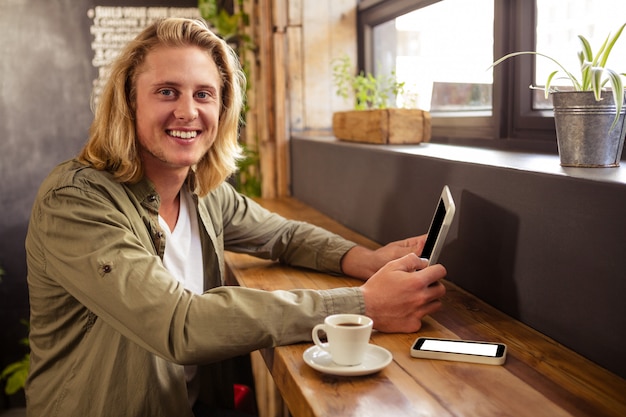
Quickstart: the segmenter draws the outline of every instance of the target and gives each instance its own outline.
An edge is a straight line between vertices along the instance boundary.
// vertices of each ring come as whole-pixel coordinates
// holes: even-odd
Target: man
[[[395,242],[373,252],[309,224],[284,220],[235,192],[224,180],[234,172],[238,155],[237,126],[242,103],[245,79],[234,52],[199,20],[165,19],[150,26],[126,47],[114,63],[90,132],[90,139],[77,159],[60,164],[43,183],[34,205],[26,241],[31,312],[31,370],[27,386],[27,410],[30,416],[192,416],[232,408],[232,358],[260,348],[309,340],[312,327],[329,314],[348,312],[370,315],[379,331],[410,332],[419,330],[422,318],[439,308],[445,289],[439,281],[446,273],[442,265],[429,266],[417,256],[423,247],[424,237]],[[360,288],[343,288],[325,291],[300,290],[270,292],[223,286],[224,249],[248,253],[293,265],[358,277],[366,281]]]

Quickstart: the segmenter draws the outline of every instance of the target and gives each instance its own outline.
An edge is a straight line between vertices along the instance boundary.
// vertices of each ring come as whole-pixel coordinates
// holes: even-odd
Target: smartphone
[[[443,360],[467,362],[494,365],[501,365],[505,363],[507,349],[506,344],[475,341],[444,339],[424,337],[418,337],[411,349],[411,357]]]
[[[422,252],[421,257],[429,260],[429,266],[437,263],[438,258],[444,244],[450,226],[455,214],[455,205],[448,186],[445,185],[440,196],[438,203],[429,228],[424,248]]]

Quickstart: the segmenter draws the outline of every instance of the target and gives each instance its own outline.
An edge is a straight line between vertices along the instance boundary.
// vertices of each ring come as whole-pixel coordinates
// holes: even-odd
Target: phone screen
[[[494,357],[498,356],[498,344],[494,344],[471,342],[459,341],[439,340],[425,339],[422,344],[417,348],[421,350],[440,352],[454,353]]]
[[[430,259],[436,241],[443,223],[446,213],[444,201],[441,198],[440,200],[430,226],[424,248],[422,252],[421,257],[426,259]]]

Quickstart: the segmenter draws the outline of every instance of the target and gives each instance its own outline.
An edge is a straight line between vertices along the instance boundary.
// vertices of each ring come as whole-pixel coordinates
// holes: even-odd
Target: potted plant
[[[545,96],[552,94],[558,148],[562,166],[583,167],[618,167],[624,143],[625,131],[624,88],[622,78],[625,74],[606,67],[607,61],[614,45],[626,26],[625,22],[614,35],[609,34],[595,55],[590,44],[584,36],[578,35],[582,45],[582,50],[578,52],[580,67],[580,79],[569,71],[555,59],[545,54],[533,51],[525,51],[508,54],[494,62],[491,68],[512,57],[528,54],[544,57],[554,62],[558,68],[549,74],[545,84]],[[556,76],[563,73],[571,84],[571,90],[558,90],[552,83]],[[612,89],[606,89],[607,82]]]
[[[387,76],[381,76],[375,77],[371,74],[359,73],[354,76],[349,56],[344,56],[335,60],[333,66],[333,79],[337,89],[335,94],[346,99],[354,97],[354,110],[334,112],[332,124],[334,135],[339,139],[361,142],[376,143],[417,143],[429,141],[431,136],[431,120],[429,112],[417,109],[394,108],[389,105],[390,100],[403,92],[404,83],[398,82],[394,72]]]

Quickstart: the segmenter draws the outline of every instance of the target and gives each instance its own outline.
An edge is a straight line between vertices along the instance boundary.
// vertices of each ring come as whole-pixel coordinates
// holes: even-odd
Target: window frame
[[[535,56],[521,56],[514,59],[508,60],[494,68],[493,81],[493,107],[491,116],[483,117],[432,117],[433,142],[538,152],[557,153],[553,110],[535,110],[532,103],[533,91],[528,86],[535,85],[534,74]],[[503,1],[494,0],[494,60],[510,52],[535,49],[535,31],[526,29],[536,27],[536,3],[525,0],[515,0]],[[359,69],[371,73],[373,68],[372,37],[373,27],[379,24],[414,10],[434,4],[442,0],[360,0],[357,12],[357,32],[358,64]]]

